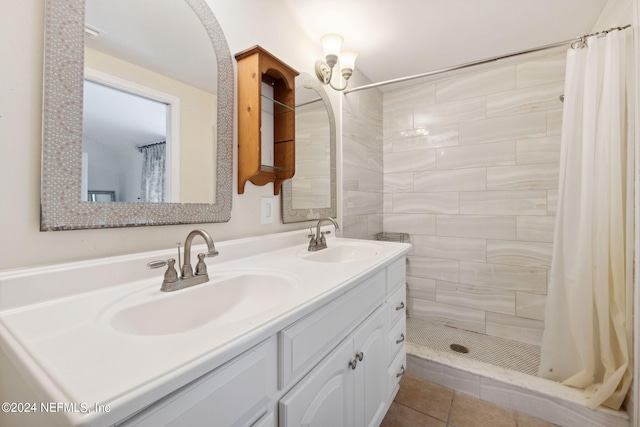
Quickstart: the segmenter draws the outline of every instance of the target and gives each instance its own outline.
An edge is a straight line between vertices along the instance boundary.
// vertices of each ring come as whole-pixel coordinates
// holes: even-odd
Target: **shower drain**
[[[469,351],[469,349],[463,345],[457,344],[451,344],[450,347],[453,351],[460,353],[468,353]]]

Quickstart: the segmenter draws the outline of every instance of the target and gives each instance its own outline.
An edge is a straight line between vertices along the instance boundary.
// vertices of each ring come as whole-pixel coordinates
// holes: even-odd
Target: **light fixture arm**
[[[324,84],[328,84],[331,88],[337,91],[344,91],[348,85],[348,81],[352,74],[354,70],[346,68],[341,70],[342,75],[345,80],[345,84],[344,87],[340,88],[337,87],[332,84],[332,79],[334,67],[329,66],[327,63],[321,60],[317,60],[315,65],[316,75],[320,81]]]

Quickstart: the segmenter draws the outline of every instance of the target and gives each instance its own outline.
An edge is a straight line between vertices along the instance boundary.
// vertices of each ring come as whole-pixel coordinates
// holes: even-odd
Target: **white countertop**
[[[96,404],[109,406],[109,412],[63,412],[70,425],[111,425],[213,369],[350,289],[376,269],[391,262],[408,251],[411,245],[400,243],[366,241],[381,248],[376,256],[365,260],[340,263],[313,262],[302,259],[307,255],[306,230],[216,243],[220,257],[206,259],[211,282],[169,293],[159,292],[164,269],[146,271],[146,261],[171,257],[174,251],[163,251],[0,273],[0,346],[18,368],[42,401],[84,404],[91,408]],[[270,273],[286,278],[295,284],[282,300],[243,319],[228,323],[222,318],[183,332],[163,335],[135,335],[118,331],[110,324],[114,312],[138,301],[163,298],[170,299],[180,293],[194,292],[200,287],[215,286],[215,276],[238,272]],[[328,238],[328,247],[365,241],[338,238]],[[173,316],[169,308],[163,315]]]

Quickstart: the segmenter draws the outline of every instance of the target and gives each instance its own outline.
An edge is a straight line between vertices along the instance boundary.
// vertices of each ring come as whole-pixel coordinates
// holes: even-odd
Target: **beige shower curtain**
[[[583,48],[569,49],[567,56],[561,149],[560,182],[549,287],[547,299],[539,376],[559,381],[566,385],[584,389],[589,407],[594,408],[601,404],[616,409],[621,406],[631,381],[630,353],[632,348],[627,302],[630,298],[632,277],[633,111],[633,73],[632,28],[623,31],[613,30],[603,37],[590,37]]]

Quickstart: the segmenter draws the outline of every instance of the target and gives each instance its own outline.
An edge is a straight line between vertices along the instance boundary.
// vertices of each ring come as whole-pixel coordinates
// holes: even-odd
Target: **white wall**
[[[190,230],[196,227],[204,228],[212,234],[215,240],[225,240],[307,227],[305,223],[284,225],[279,223],[260,225],[260,197],[274,194],[272,184],[257,188],[249,183],[244,195],[238,195],[236,173],[237,153],[234,148],[234,180],[232,217],[229,223],[92,230],[49,232],[39,232],[40,201],[41,129],[44,1],[40,0],[0,1],[0,55],[3,59],[2,74],[0,81],[0,133],[5,152],[0,170],[0,180],[3,184],[3,197],[0,203],[0,270],[36,265],[41,265],[173,247],[177,241],[183,241]],[[313,63],[323,55],[318,41],[308,39],[280,1],[259,2],[248,0],[207,0],[226,35],[231,54],[259,44],[297,70],[313,73]],[[277,202],[276,216],[280,217],[280,208]],[[332,102],[338,99],[336,94],[331,94]]]

